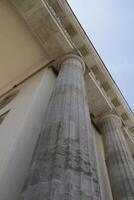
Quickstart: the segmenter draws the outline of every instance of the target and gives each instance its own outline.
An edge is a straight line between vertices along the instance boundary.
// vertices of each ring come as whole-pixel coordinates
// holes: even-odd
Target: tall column
[[[83,73],[85,66],[81,58],[75,55],[69,55],[64,58],[61,63],[61,69],[49,104],[44,123],[44,126],[36,152],[28,180],[22,194],[22,199],[25,200],[91,200],[100,200],[100,193],[95,159],[94,152],[93,141],[90,128],[90,120],[88,107],[85,96],[86,96],[84,82]]]
[[[104,144],[106,160],[107,167],[111,184],[111,187],[113,195],[114,200],[134,200],[134,162],[131,154],[126,143],[122,130],[122,126],[120,118],[118,116],[111,114],[109,114],[101,119],[100,123],[100,127],[104,138]]]

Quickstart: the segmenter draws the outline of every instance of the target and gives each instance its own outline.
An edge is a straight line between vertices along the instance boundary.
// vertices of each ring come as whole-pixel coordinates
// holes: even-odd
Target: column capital
[[[126,200],[130,199],[134,199],[134,164],[132,156],[126,142],[121,125],[121,121],[120,117],[115,114],[111,113],[104,116],[100,119],[100,129],[103,136],[105,155],[106,164],[109,175],[111,186],[113,197],[113,199]]]
[[[121,121],[120,117],[115,114],[113,114],[109,113],[111,114],[106,114],[101,117],[98,121],[99,124],[101,124],[106,121],[113,119],[115,121],[121,126],[122,125],[122,121]]]
[[[82,71],[84,74],[85,70],[85,64],[82,58],[79,56],[75,54],[68,54],[64,56],[60,59],[59,60],[58,65],[62,65],[66,60],[70,59],[74,59],[78,60],[81,64]]]

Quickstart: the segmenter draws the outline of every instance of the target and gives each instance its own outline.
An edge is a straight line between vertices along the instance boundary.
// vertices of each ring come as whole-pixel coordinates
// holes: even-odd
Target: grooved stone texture
[[[101,125],[101,129],[104,137],[104,143],[106,158],[106,162],[110,180],[111,184],[111,187],[113,195],[113,199],[116,200],[134,200],[134,162],[131,154],[126,143],[122,130],[121,126],[121,122],[119,118],[113,115],[109,115],[103,119],[100,125]]]
[[[28,180],[23,190],[22,195],[22,200],[101,200],[100,191],[96,167],[92,135],[90,131],[91,126],[90,121],[88,107],[85,96],[86,95],[81,62],[76,58],[70,57],[62,62],[61,68],[54,91],[51,97],[45,118],[43,131],[38,144]]]

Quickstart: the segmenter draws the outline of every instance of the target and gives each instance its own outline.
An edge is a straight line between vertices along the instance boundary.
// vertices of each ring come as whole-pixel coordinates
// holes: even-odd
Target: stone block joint
[[[73,200],[91,200],[89,199],[99,200],[101,195],[100,190],[96,165],[94,149],[92,135],[89,124],[90,122],[90,118],[88,108],[86,103],[85,94],[86,93],[85,89],[83,73],[83,61],[77,56],[71,56],[65,57],[61,63],[61,67],[53,93],[51,97],[44,121],[44,128],[36,151],[35,156],[28,180],[27,184],[22,193],[22,200],[64,200],[68,199]]]

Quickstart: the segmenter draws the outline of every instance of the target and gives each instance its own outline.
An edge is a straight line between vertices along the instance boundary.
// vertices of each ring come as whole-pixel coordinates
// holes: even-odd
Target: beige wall
[[[5,107],[0,111],[0,115],[9,109],[11,110],[0,126],[0,200],[18,200],[18,196],[19,194],[26,176],[28,168],[30,162],[37,138],[41,130],[42,122],[44,116],[45,110],[47,107],[49,100],[51,94],[55,83],[56,78],[54,74],[51,69],[45,69],[18,87],[20,91],[18,95]]]
[[[99,177],[100,186],[102,197],[103,200],[113,200],[112,195],[111,188],[110,184],[107,170],[105,162],[104,148],[103,146],[102,135],[100,135],[96,129],[92,126],[94,139],[95,150],[96,154],[97,161],[97,165]]]
[[[46,68],[42,71],[31,78],[17,88],[20,90],[19,94],[5,107],[0,111],[0,115],[5,112],[10,109],[11,109],[7,116],[3,122],[0,126],[0,195],[2,200],[19,200],[19,195],[25,180],[26,176],[28,172],[28,167],[30,163],[32,156],[33,151],[39,134],[40,133],[45,111],[47,107],[55,82],[56,78],[54,74],[51,69]],[[96,157],[97,159],[97,165],[99,174],[99,178],[103,200],[112,200],[112,197],[109,180],[105,163],[105,159],[103,146],[102,137],[93,126],[92,126]]]
[[[26,23],[24,21],[21,17],[16,10],[8,0],[0,0],[0,95],[6,88],[10,87],[27,75],[36,68],[37,68],[41,65],[45,65],[48,61],[47,56],[38,41],[30,30]]]

